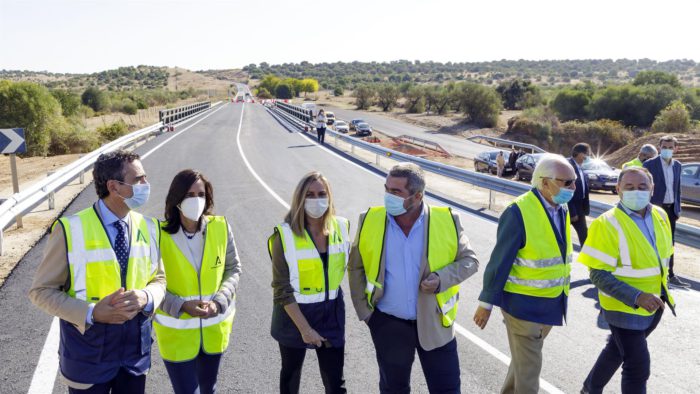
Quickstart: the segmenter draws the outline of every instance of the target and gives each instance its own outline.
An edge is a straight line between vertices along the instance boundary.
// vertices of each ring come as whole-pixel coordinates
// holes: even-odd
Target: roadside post
[[[14,128],[10,129],[0,129],[0,154],[9,154],[12,177],[13,193],[19,193],[19,188],[18,173],[16,161],[16,154],[21,153],[26,153],[26,146],[24,130],[23,128]],[[17,228],[21,228],[23,227],[21,215],[16,217]]]

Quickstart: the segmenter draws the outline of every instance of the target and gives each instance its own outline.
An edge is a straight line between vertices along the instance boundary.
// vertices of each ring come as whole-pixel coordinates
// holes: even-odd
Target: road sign
[[[0,129],[0,154],[11,154],[26,153],[26,146],[24,134],[24,129],[20,128],[15,128],[13,129]]]

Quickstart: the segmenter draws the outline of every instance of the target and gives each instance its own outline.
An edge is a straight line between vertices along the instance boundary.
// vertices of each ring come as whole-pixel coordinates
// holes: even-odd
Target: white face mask
[[[185,217],[193,221],[198,221],[204,211],[206,203],[206,199],[202,197],[190,197],[184,199],[179,206],[180,210]]]
[[[310,198],[306,198],[304,208],[306,214],[315,219],[322,217],[328,209],[329,203],[327,198],[318,198],[314,199]]]

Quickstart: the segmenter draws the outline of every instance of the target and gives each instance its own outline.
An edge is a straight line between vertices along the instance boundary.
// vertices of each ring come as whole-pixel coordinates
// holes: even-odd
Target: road
[[[439,144],[450,153],[456,155],[471,159],[489,148],[482,145],[468,140],[462,136],[438,133],[433,130],[388,118],[384,116],[363,111],[356,111],[327,106],[327,110],[333,111],[338,118],[348,121],[358,118],[366,120],[373,128],[387,135],[394,137],[402,135],[407,135],[425,139]]]
[[[139,148],[152,188],[151,198],[141,212],[162,218],[165,195],[173,176],[183,168],[194,168],[206,174],[215,187],[215,213],[226,216],[231,224],[241,256],[243,269],[230,348],[223,358],[219,382],[219,392],[266,393],[276,392],[280,361],[277,345],[269,334],[272,305],[271,268],[265,242],[274,226],[281,221],[297,181],[310,170],[321,170],[331,181],[339,214],[351,220],[353,234],[358,215],[369,206],[383,202],[383,178],[375,170],[315,143],[303,135],[286,131],[258,104],[228,103],[178,128],[178,133],[162,135]],[[27,393],[46,341],[52,318],[33,307],[27,299],[27,292],[46,243],[45,237],[22,260],[0,290],[0,339],[1,351],[0,393]],[[576,393],[605,341],[608,331],[601,327],[593,288],[582,265],[574,264],[568,326],[554,328],[545,343],[543,377],[550,392]],[[700,372],[700,342],[696,339],[700,328],[700,296],[696,290],[674,290],[679,316],[666,315],[649,340],[652,357],[652,374],[649,384],[649,393],[689,393],[697,390],[697,377]],[[486,329],[481,332],[471,321],[481,283],[482,270],[462,285],[457,321],[462,390],[466,393],[497,393],[507,371],[508,344],[500,313],[496,311]],[[377,392],[378,373],[370,336],[364,323],[358,322],[348,299],[347,308],[347,338],[345,375],[349,392]],[[461,214],[471,243],[483,265],[488,261],[496,231],[495,222],[456,206]],[[152,369],[147,382],[147,393],[170,393],[171,387],[158,352],[154,347]],[[314,352],[309,352],[302,380],[303,393],[323,392]],[[43,358],[38,374],[46,373],[49,378],[37,392],[65,392],[66,388],[55,374],[55,365]],[[91,185],[66,209],[69,214],[89,206],[96,199]],[[426,393],[427,389],[417,361],[412,377],[413,392]],[[619,372],[611,383],[609,392],[619,392]],[[349,294],[346,281],[342,287]]]

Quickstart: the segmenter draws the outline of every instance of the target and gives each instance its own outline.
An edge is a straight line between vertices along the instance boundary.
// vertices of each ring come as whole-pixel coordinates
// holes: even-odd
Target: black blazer
[[[573,197],[568,204],[569,213],[572,218],[575,216],[586,216],[590,214],[590,208],[589,193],[590,189],[588,183],[587,178],[584,173],[582,178],[580,177],[577,165],[573,158],[568,159],[574,170],[577,176],[576,183],[575,181],[576,189]],[[585,182],[585,191],[584,193],[583,186]]]
[[[654,185],[654,189],[651,198],[651,203],[657,205],[662,205],[666,192],[666,185],[664,173],[660,155],[655,158],[647,160],[643,163],[643,167],[647,168],[653,177]],[[672,164],[674,179],[673,178],[674,200],[674,212],[677,217],[679,217],[681,212],[681,186],[680,182],[682,165],[679,161],[672,159]]]

